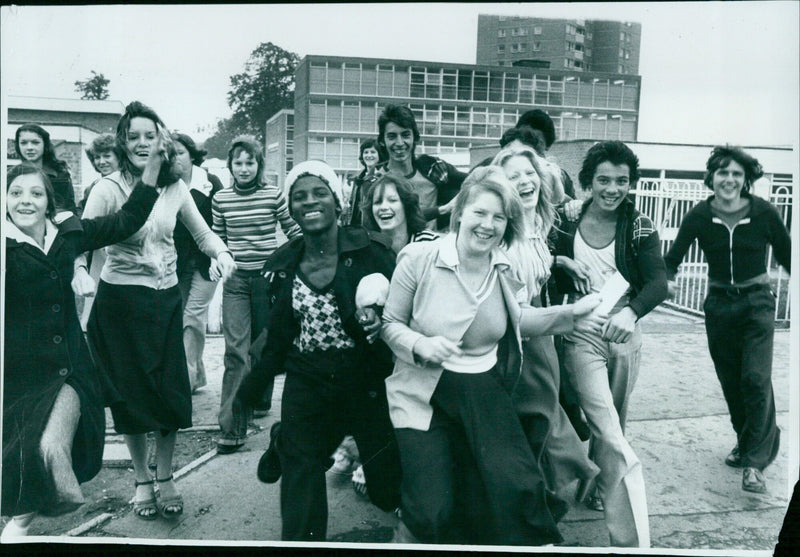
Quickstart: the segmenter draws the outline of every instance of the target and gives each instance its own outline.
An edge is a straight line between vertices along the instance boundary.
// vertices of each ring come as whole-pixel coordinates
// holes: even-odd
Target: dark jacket
[[[376,181],[379,176],[373,173],[367,177],[367,170],[365,167],[360,174],[353,180],[353,185],[350,197],[348,212],[344,214],[341,221],[344,226],[362,226],[362,218],[361,205],[363,201],[363,197],[372,182]]]
[[[661,252],[661,245],[657,231],[649,218],[635,209],[633,202],[626,198],[619,207],[615,237],[615,261],[618,270],[631,285],[632,290],[629,305],[640,319],[666,299],[668,293],[665,267]],[[570,223],[562,214],[557,237],[556,254],[573,258],[575,233],[588,207],[592,202],[591,197],[583,205],[579,219]],[[559,292],[575,292],[574,283],[567,273],[561,269],[554,269]]]
[[[708,276],[713,281],[731,284],[742,282],[766,272],[767,246],[771,245],[776,260],[790,273],[791,259],[791,240],[788,231],[775,207],[763,199],[745,194],[752,202],[747,216],[738,222],[732,231],[719,219],[712,214],[710,202],[714,199],[713,195],[699,203],[686,214],[681,223],[677,236],[668,253],[664,258],[669,279],[674,278],[682,259],[694,240],[698,239],[699,244],[708,262]]]
[[[178,219],[173,235],[173,239],[177,255],[176,270],[179,277],[187,267],[194,266],[205,280],[209,280],[209,274],[210,258],[200,251],[195,241],[183,223]],[[222,184],[216,176],[208,173],[208,179],[213,188],[208,196],[196,189],[189,189],[190,193],[199,211],[210,228],[212,224],[212,199],[217,192],[223,188]]]
[[[74,190],[67,164],[62,161],[58,161],[61,163],[59,168],[55,168],[45,165],[41,168],[48,177],[54,190],[54,202],[57,210],[64,210],[73,212],[77,211],[74,194]]]
[[[414,163],[415,168],[437,187],[437,202],[435,207],[423,210],[423,215],[426,221],[436,219],[436,230],[445,230],[449,228],[450,214],[439,215],[438,208],[452,200],[458,193],[465,178],[466,174],[458,170],[452,165],[438,158],[423,154],[416,157]]]
[[[375,273],[380,273],[390,279],[395,265],[395,256],[388,238],[360,227],[340,227],[338,231],[338,246],[339,260],[333,282],[333,289],[344,330],[356,345],[358,370],[362,375],[365,390],[375,390],[391,372],[393,364],[391,354],[387,346],[379,340],[372,344],[368,343],[364,332],[355,315],[355,294],[358,284],[363,277]],[[237,394],[247,405],[256,406],[271,377],[283,372],[287,355],[300,331],[300,325],[294,314],[292,306],[292,291],[293,281],[305,248],[303,237],[299,236],[285,244],[268,257],[262,271],[270,277],[266,294],[268,311],[266,343],[259,359],[243,382]]]
[[[145,222],[158,196],[155,188],[137,187],[120,211],[112,215],[90,220],[81,220],[73,216],[58,225],[58,233],[47,254],[31,245],[7,236],[5,294],[2,489],[2,515],[15,515],[46,508],[51,502],[48,497],[52,496],[37,448],[57,394],[65,382],[73,387],[80,397],[81,414],[72,449],[73,467],[79,481],[84,482],[94,477],[101,468],[105,429],[105,418],[99,378],[94,368],[78,319],[71,285],[74,259],[78,254],[121,241],[135,233]]]

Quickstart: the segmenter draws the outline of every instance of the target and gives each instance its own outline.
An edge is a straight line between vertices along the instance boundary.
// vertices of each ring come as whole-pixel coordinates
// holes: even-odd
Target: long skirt
[[[103,376],[105,405],[111,408],[115,431],[121,434],[139,434],[159,430],[163,434],[192,426],[191,391],[182,339],[183,323],[180,292],[177,285],[163,291],[135,285],[115,285],[100,281],[87,330],[97,364]]]

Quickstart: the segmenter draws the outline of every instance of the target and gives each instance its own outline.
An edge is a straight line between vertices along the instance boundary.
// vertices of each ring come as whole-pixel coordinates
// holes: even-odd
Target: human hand
[[[212,259],[210,263],[209,270],[209,279],[213,282],[218,281],[221,277],[219,266],[216,259]]]
[[[595,293],[584,296],[575,302],[572,307],[573,316],[577,318],[582,317],[590,313],[593,309],[599,305],[602,300],[599,294]]]
[[[440,215],[444,215],[449,214],[451,213],[453,209],[455,204],[456,199],[454,196],[454,198],[444,205],[440,206],[438,209]]]
[[[564,212],[566,217],[570,222],[574,222],[578,220],[583,203],[584,202],[580,200],[577,199],[566,202],[563,206]]]
[[[594,334],[595,335],[600,335],[604,326],[607,322],[608,318],[606,314],[602,314],[597,312],[591,311],[589,313],[576,318],[574,322],[574,330],[577,332]]]
[[[376,310],[372,307],[364,307],[356,310],[356,315],[358,322],[365,332],[368,343],[372,344],[377,338],[381,330],[381,321]]]
[[[174,150],[171,138],[168,131],[161,125],[157,123],[157,139],[151,144],[146,163],[142,175],[142,183],[148,186],[156,186],[161,166],[169,162],[169,152]]]
[[[211,279],[216,280],[221,277],[224,280],[230,277],[237,268],[236,264],[230,252],[225,251],[220,253],[219,253],[216,260],[212,261],[212,265],[209,270],[210,276],[212,268],[216,262],[217,279]]]
[[[678,282],[674,280],[670,280],[669,282],[668,280],[668,294],[667,299],[673,299],[677,296],[679,289],[677,283]]]
[[[636,323],[638,317],[630,307],[626,306],[620,311],[608,320],[602,330],[602,338],[607,341],[617,343],[625,343],[630,339],[634,331]]]
[[[462,351],[458,344],[442,336],[434,337],[422,337],[413,346],[413,352],[424,364],[429,365],[440,366],[442,362],[455,355],[461,355]]]
[[[559,255],[557,257],[558,265],[563,268],[572,279],[577,292],[581,294],[589,294],[591,286],[591,279],[587,265],[568,257]]]
[[[96,289],[96,284],[84,266],[80,266],[75,269],[73,278],[71,282],[71,287],[76,296],[90,297],[94,296]]]

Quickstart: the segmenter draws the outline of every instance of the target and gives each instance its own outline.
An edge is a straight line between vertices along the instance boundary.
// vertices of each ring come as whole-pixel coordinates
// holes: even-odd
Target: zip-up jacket
[[[668,292],[665,265],[661,253],[661,243],[652,221],[645,215],[636,210],[632,202],[627,197],[617,209],[618,213],[615,236],[615,261],[617,268],[624,278],[630,283],[632,291],[628,305],[640,319],[666,299]],[[562,215],[558,230],[556,254],[574,258],[574,239],[579,225],[588,207],[592,202],[591,197],[583,205],[579,219],[571,223]],[[563,269],[555,269],[553,273],[556,279],[559,292],[576,292],[572,278]]]
[[[711,281],[730,284],[738,284],[766,272],[767,245],[771,245],[776,259],[789,273],[791,260],[790,235],[775,207],[765,200],[743,193],[751,202],[749,213],[731,228],[723,221],[712,214],[711,205],[714,195],[699,203],[684,217],[673,245],[664,258],[669,278],[673,279],[684,256],[696,238],[708,261],[708,275]]]
[[[367,343],[366,335],[356,317],[355,293],[359,282],[365,276],[375,273],[380,273],[390,280],[395,264],[395,255],[391,248],[388,238],[360,227],[340,227],[338,231],[338,263],[333,282],[333,290],[344,330],[356,345],[358,369],[353,371],[361,374],[365,391],[383,387],[383,379],[391,373],[392,365],[391,353],[383,341],[377,340],[372,344]],[[270,282],[266,288],[267,324],[266,343],[258,361],[244,380],[237,394],[244,402],[254,405],[258,402],[270,378],[284,372],[284,364],[294,339],[300,332],[300,325],[292,307],[292,291],[294,278],[305,249],[303,237],[299,236],[286,243],[268,257],[262,270]]]

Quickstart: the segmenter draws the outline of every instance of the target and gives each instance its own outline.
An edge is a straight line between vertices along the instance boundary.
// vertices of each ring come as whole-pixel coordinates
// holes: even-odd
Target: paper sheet
[[[617,303],[626,293],[631,286],[618,270],[610,277],[606,281],[599,293],[601,300],[600,304],[592,311],[601,314],[606,314],[611,311]]]

